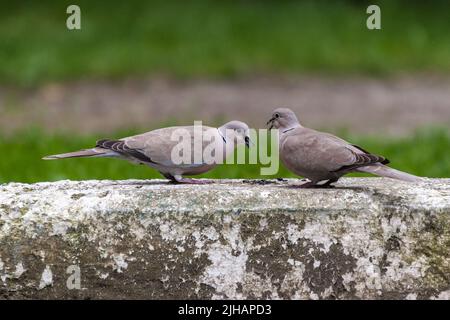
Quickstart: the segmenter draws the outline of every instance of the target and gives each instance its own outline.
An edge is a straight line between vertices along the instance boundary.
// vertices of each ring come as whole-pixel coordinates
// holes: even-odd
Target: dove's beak
[[[270,124],[269,130],[271,130],[273,127],[273,123],[275,119],[275,117],[273,117],[265,124],[268,125]]]
[[[249,136],[246,136],[245,139],[245,144],[247,148],[250,148],[250,146],[254,146],[254,143],[251,141]]]

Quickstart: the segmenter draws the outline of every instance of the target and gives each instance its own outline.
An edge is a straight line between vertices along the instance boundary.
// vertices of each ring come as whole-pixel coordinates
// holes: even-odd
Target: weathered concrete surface
[[[337,189],[303,190],[292,188],[297,181],[221,181],[211,185],[170,185],[163,181],[98,181],[0,185],[0,298],[157,298],[192,298],[349,299],[366,298],[421,299],[450,299],[450,179],[431,180],[415,185],[377,178],[342,179]],[[67,280],[73,284],[74,268],[67,270],[72,264],[80,267],[81,289],[67,289]]]

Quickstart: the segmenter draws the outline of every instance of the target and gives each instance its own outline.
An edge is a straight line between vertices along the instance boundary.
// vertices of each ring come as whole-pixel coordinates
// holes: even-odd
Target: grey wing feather
[[[138,150],[131,148],[127,145],[125,141],[121,140],[111,140],[106,139],[102,140],[98,140],[95,147],[111,150],[120,154],[127,157],[132,157],[142,162],[155,163],[154,161],[143,153]]]
[[[367,165],[368,164],[372,163],[373,161],[382,163],[383,164],[389,164],[390,162],[389,160],[382,156],[377,155],[373,154],[370,152],[357,145],[353,144],[350,143],[343,139],[331,134],[321,132],[320,134],[324,135],[330,139],[342,144],[342,146],[344,146],[350,149],[354,152],[355,152],[358,159],[356,160],[355,165],[357,164],[364,163],[365,160]],[[370,157],[361,156],[361,154],[365,154],[366,155]]]
[[[386,160],[389,161],[383,157],[371,154],[365,153],[355,153],[354,151],[350,151],[353,152],[355,156],[355,160],[352,164],[346,165],[344,165],[340,168],[334,171],[346,171],[355,169],[361,167],[374,164],[377,163],[386,163]]]
[[[201,166],[204,164],[194,164],[193,160],[190,164],[175,164],[172,160],[172,151],[176,145],[180,143],[179,141],[173,139],[173,133],[177,130],[186,130],[186,133],[189,133],[191,140],[191,153],[193,153],[193,141],[194,137],[193,132],[193,127],[189,126],[184,127],[172,127],[164,128],[148,132],[143,134],[121,139],[122,144],[118,145],[113,145],[114,148],[120,148],[125,149],[127,153],[136,158],[146,160],[145,162],[149,162],[165,166],[175,166],[180,167],[185,166],[192,167]],[[204,130],[214,128],[203,126]]]
[[[285,152],[292,157],[298,158],[298,160],[292,159],[290,160],[299,161],[308,166],[310,170],[314,171],[319,170],[324,170],[330,172],[344,171],[380,162],[386,160],[382,157],[366,153],[361,148],[354,146],[342,139],[333,135],[326,133],[322,133],[311,129],[301,128],[298,133],[294,132],[286,138],[283,147]]]

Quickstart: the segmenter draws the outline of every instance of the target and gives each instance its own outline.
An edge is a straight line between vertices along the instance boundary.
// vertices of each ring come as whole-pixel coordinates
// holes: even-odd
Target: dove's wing
[[[333,135],[305,128],[297,128],[284,137],[281,147],[281,150],[284,161],[291,167],[299,166],[304,170],[315,172],[323,171],[324,172],[334,172],[344,170],[350,170],[359,167],[385,161],[385,158],[367,153],[362,149],[352,145],[344,140]]]
[[[120,154],[145,163],[154,164],[169,167],[184,167],[182,166],[194,167],[204,165],[203,163],[194,163],[194,126],[186,126],[184,127],[171,127],[154,130],[146,133],[117,140],[101,140],[97,142],[97,147],[99,147],[112,150]],[[172,152],[176,146],[180,144],[180,140],[186,143],[186,152],[191,152],[191,164],[175,164],[172,158]],[[218,135],[217,129],[205,126],[202,126],[203,133],[210,129],[209,134]],[[208,139],[203,139],[203,148],[209,143]]]

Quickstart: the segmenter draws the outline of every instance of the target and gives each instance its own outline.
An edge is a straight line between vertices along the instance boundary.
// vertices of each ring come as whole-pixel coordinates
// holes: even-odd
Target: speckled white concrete
[[[172,185],[163,180],[135,181],[62,181],[53,183],[0,185],[0,298],[210,298],[332,299],[340,298],[448,299],[450,290],[450,179],[430,179],[415,185],[382,178],[348,178],[341,180],[335,189],[298,189],[293,186],[300,181],[221,180],[209,185]],[[66,286],[67,268],[72,265],[80,266],[82,290],[69,290]]]

